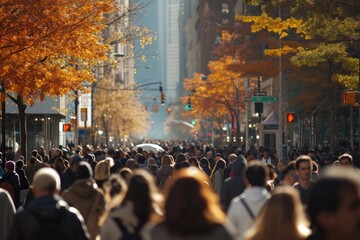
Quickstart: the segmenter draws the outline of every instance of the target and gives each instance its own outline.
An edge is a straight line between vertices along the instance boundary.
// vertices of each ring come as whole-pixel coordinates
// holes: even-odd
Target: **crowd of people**
[[[273,152],[265,148],[251,149],[246,152],[237,147],[228,147],[216,149],[210,145],[184,144],[161,144],[165,151],[161,153],[139,148],[135,151],[125,146],[112,149],[87,147],[74,149],[60,146],[50,150],[48,154],[42,146],[39,150],[33,150],[30,159],[25,159],[19,152],[13,153],[11,147],[2,159],[0,186],[0,239],[16,240],[25,239],[102,239],[106,240],[119,239],[191,239],[280,240],[302,240],[360,239],[360,174],[354,163],[353,155],[346,148],[340,151],[328,161],[314,149],[291,151],[287,160],[279,161]]]

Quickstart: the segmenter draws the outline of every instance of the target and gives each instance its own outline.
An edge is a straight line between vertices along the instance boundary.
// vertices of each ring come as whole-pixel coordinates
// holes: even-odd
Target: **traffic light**
[[[170,115],[172,110],[169,106],[167,110],[168,114],[169,115]]]
[[[185,107],[187,110],[191,110],[191,99],[189,96],[187,104]]]
[[[298,121],[298,115],[295,113],[287,113],[287,118],[286,116],[287,123],[294,123]]]
[[[192,125],[195,125],[196,123],[195,119],[194,121],[193,119],[191,122]]]
[[[342,104],[345,105],[349,106],[356,105],[358,103],[358,99],[359,95],[357,92],[353,91],[349,92],[343,92],[342,95]]]
[[[255,113],[261,113],[259,114],[263,113],[263,103],[261,102],[257,102],[253,103],[256,105],[254,105]]]
[[[71,123],[64,123],[63,126],[63,132],[71,132]]]
[[[161,94],[161,104],[164,105],[165,103],[166,97],[164,93],[162,91]]]

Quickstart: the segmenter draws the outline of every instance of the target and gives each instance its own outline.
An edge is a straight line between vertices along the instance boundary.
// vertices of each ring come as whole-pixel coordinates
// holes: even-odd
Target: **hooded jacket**
[[[35,239],[34,235],[41,229],[43,222],[48,222],[55,221],[61,217],[59,225],[63,231],[65,231],[69,238],[75,240],[91,239],[81,215],[75,208],[69,207],[67,203],[58,195],[48,195],[42,197],[36,198],[29,203],[26,208],[22,208],[15,216],[7,238],[9,240],[16,240]]]
[[[84,219],[92,239],[95,239],[98,234],[99,230],[99,218],[103,213],[105,209],[105,200],[103,191],[98,187],[93,179],[79,179],[74,182],[71,186],[62,193],[62,196],[67,203],[71,206],[75,207],[80,212]]]

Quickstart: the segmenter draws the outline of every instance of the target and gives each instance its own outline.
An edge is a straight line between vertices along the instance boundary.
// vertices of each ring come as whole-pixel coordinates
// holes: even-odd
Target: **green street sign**
[[[253,96],[252,98],[252,102],[276,102],[277,100],[277,98],[273,96]]]

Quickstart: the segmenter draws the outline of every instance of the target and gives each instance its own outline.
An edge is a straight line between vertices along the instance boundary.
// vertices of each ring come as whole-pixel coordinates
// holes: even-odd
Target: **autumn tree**
[[[73,90],[86,90],[82,84],[85,80],[89,82],[94,81],[92,69],[97,62],[106,60],[107,45],[101,42],[100,34],[104,27],[104,14],[114,11],[114,1],[110,0],[95,1],[83,0],[75,0],[71,1],[63,0],[54,1],[44,0],[40,1],[34,0],[25,1],[15,0],[3,0],[0,5],[0,81],[4,91],[6,90],[7,96],[17,104],[18,108],[20,121],[22,154],[26,156],[26,145],[25,110],[27,104],[32,104],[36,101],[44,100],[46,96],[56,96],[66,94]]]
[[[121,89],[118,83],[116,85],[112,79],[103,79],[97,83],[94,93],[94,104],[96,107],[94,110],[94,115],[95,121],[99,129],[103,129],[106,137],[106,143],[108,147],[108,141],[110,136],[114,136],[122,139],[125,135],[130,136],[140,136],[146,133],[148,129],[148,125],[149,113],[145,110],[137,99],[137,95],[138,91],[134,90]]]
[[[292,63],[304,71],[310,72],[313,70],[317,71],[317,78],[309,89],[317,88],[317,92],[312,91],[307,93],[311,95],[317,94],[317,99],[315,96],[307,98],[304,95],[299,98],[306,99],[312,99],[313,109],[317,107],[316,104],[325,98],[327,99],[326,110],[326,117],[329,121],[330,146],[333,148],[335,144],[335,136],[336,112],[339,107],[339,93],[342,88],[356,89],[359,81],[359,48],[360,34],[359,11],[360,5],[352,1],[342,1],[318,0],[314,1],[298,1],[294,2],[290,1],[247,1],[252,4],[263,4],[263,12],[261,16],[243,17],[239,17],[244,21],[253,22],[252,31],[256,32],[264,29],[276,33],[286,41],[291,30],[307,42],[305,46],[296,48],[285,45],[283,49],[275,49],[267,53],[272,54],[284,54],[289,52],[296,53],[291,59]],[[281,18],[277,15],[286,12],[291,13],[285,18]],[[304,106],[304,102],[300,103]]]
[[[209,62],[208,66],[210,73],[205,81],[202,78],[203,75],[198,73],[194,74],[194,78],[185,80],[184,86],[185,90],[193,93],[189,96],[186,96],[181,99],[185,105],[189,97],[190,98],[192,107],[190,115],[202,118],[221,119],[222,121],[226,120],[227,122],[236,123],[236,125],[232,128],[237,131],[233,133],[239,144],[240,134],[240,118],[241,112],[244,112],[246,91],[245,87],[247,83],[248,77],[244,76],[242,72],[236,72],[229,70],[228,66],[235,64],[235,59],[231,56],[224,56],[218,60]],[[249,82],[252,87],[254,87],[256,82],[250,80]]]

